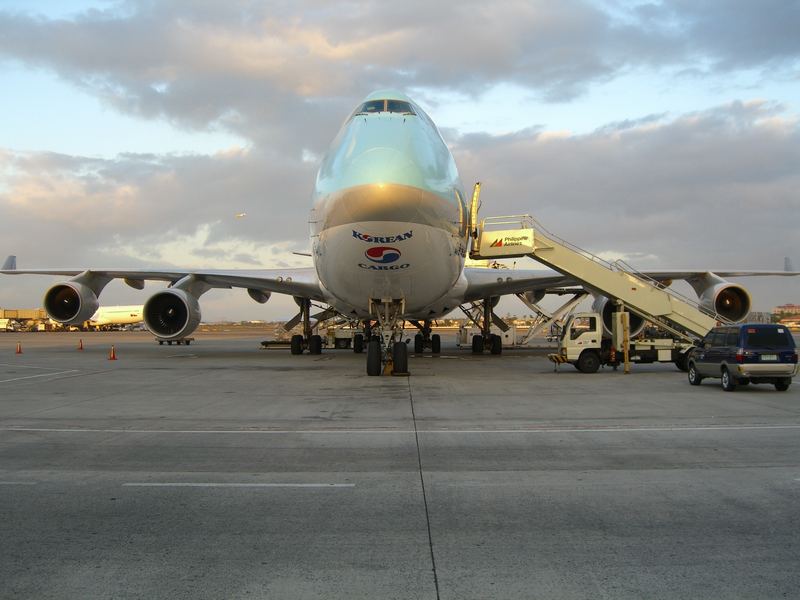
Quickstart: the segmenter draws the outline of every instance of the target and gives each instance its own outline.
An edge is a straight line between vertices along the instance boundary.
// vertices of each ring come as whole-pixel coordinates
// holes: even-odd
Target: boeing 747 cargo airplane
[[[255,302],[265,303],[272,293],[292,294],[301,310],[295,322],[304,321],[304,335],[293,338],[292,352],[321,352],[321,340],[310,328],[312,302],[326,305],[325,316],[338,314],[364,324],[365,336],[354,343],[357,353],[367,344],[367,374],[379,375],[383,362],[393,359],[396,365],[407,365],[406,345],[402,341],[402,325],[408,320],[419,327],[424,346],[439,353],[439,337],[431,334],[430,323],[466,303],[482,303],[487,322],[500,295],[525,294],[538,299],[549,289],[582,284],[579,280],[555,271],[465,268],[475,213],[468,208],[454,159],[430,117],[406,95],[393,91],[381,91],[370,94],[345,121],[321,164],[314,189],[310,219],[313,268],[254,270],[197,270],[75,269],[16,269],[16,260],[10,256],[0,273],[56,275],[70,278],[51,287],[44,295],[44,306],[51,318],[67,325],[87,321],[98,308],[98,296],[111,279],[122,279],[133,288],[143,289],[145,280],[169,281],[169,287],[152,295],[144,304],[144,321],[149,330],[161,339],[179,339],[192,333],[202,320],[198,299],[211,288],[244,288]],[[746,289],[721,277],[764,273],[742,272],[664,272],[647,274],[659,281],[686,279],[695,286],[702,305],[731,320],[742,320],[749,311],[750,299]],[[609,298],[599,297],[597,302],[610,306]]]

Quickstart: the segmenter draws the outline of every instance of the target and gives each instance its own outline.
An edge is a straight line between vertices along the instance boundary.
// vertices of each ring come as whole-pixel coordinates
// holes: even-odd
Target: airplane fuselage
[[[467,211],[461,184],[453,157],[430,118],[406,96],[395,92],[377,92],[370,95],[343,125],[322,162],[317,177],[310,219],[314,263],[327,302],[344,314],[359,318],[369,317],[369,299],[400,300],[404,303],[404,316],[421,319],[440,317],[460,305],[466,285],[463,270],[467,247]]]

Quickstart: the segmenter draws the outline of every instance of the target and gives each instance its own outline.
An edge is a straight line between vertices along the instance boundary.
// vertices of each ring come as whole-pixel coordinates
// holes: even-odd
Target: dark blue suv
[[[737,385],[745,385],[749,383],[763,383],[774,384],[777,391],[787,391],[797,370],[798,356],[794,340],[788,328],[773,324],[740,324],[740,325],[717,327],[711,330],[695,349],[691,351],[688,362],[688,378],[691,385],[699,385],[705,377],[720,378],[724,391],[733,391]]]

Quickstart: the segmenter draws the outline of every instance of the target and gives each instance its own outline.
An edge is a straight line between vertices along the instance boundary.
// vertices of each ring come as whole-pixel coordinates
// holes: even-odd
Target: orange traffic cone
[[[117,358],[114,345],[112,345],[111,348],[110,354],[108,358],[108,360],[117,360]]]
[[[23,353],[21,344],[19,341],[16,346],[16,354],[21,354]]]
[[[80,351],[84,350],[83,342],[80,338],[78,348],[76,348]]]

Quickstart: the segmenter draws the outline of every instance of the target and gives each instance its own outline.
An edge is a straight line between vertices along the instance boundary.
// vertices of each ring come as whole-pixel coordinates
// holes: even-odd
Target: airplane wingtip
[[[4,262],[1,270],[17,270],[16,261],[17,257],[14,255],[9,255]]]

